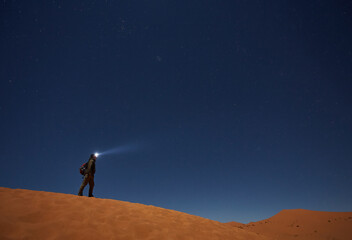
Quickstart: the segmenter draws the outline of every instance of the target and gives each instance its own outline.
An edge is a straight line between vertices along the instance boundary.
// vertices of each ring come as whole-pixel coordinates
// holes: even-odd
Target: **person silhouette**
[[[95,197],[93,196],[94,182],[94,177],[96,169],[95,168],[95,163],[97,158],[97,154],[91,154],[89,159],[88,162],[87,167],[84,171],[84,177],[78,193],[78,196],[83,196],[83,191],[86,185],[89,183],[89,192],[88,197]]]

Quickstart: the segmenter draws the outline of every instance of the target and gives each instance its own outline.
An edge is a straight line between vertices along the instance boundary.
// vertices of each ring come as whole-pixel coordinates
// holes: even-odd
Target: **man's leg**
[[[94,175],[90,176],[89,183],[89,197],[93,197],[93,193],[94,183],[94,176],[92,176]]]
[[[89,180],[89,176],[90,175],[86,174],[83,180],[78,193],[78,196],[82,196],[83,195],[83,191],[86,185],[88,184]]]

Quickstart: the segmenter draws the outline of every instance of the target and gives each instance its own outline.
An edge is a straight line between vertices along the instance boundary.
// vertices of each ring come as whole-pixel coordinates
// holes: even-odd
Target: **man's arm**
[[[88,163],[87,171],[85,171],[89,174],[92,174],[92,169],[93,161],[95,160],[91,159],[90,159]]]

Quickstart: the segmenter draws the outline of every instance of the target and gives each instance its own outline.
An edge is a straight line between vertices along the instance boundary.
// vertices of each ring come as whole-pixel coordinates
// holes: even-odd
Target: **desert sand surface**
[[[146,240],[151,239],[165,240],[172,239],[227,240],[265,240],[269,238],[245,229],[241,229],[228,224],[218,222],[176,211],[134,203],[106,199],[79,197],[74,195],[26,190],[4,188],[0,188],[0,240],[15,239],[86,239],[117,239],[121,240],[142,239]]]
[[[287,240],[350,240],[352,239],[352,212],[328,212],[314,211],[299,209],[293,210],[283,210],[273,217],[260,221],[247,224],[244,224],[233,222],[226,224],[242,229],[246,229],[268,237],[272,239]]]

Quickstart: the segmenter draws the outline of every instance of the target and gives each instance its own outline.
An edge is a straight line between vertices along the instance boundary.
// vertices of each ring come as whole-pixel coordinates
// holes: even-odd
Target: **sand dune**
[[[352,240],[352,212],[341,213],[337,212],[323,212],[304,210],[284,210],[271,218],[257,222],[246,224],[236,222],[222,223],[176,211],[164,209],[152,206],[106,199],[79,197],[74,195],[4,188],[0,188],[0,240],[15,239],[116,239],[122,240],[135,239],[154,239],[162,240],[166,239],[223,240],[229,239],[234,240],[272,240],[276,239],[283,240]]]
[[[298,240],[352,240],[352,212],[323,212],[298,209],[296,210],[284,210],[271,218],[257,222],[247,224],[243,224],[232,222],[227,224],[241,229],[245,229],[267,236],[272,239],[289,240],[293,239]]]
[[[160,240],[173,239],[185,240],[189,239],[212,240],[218,239],[224,240],[228,239],[235,240],[265,240],[269,238],[247,230],[234,227],[230,225],[175,211],[140,204],[104,199],[80,197],[74,195],[4,188],[0,188],[0,239],[61,239],[117,239],[121,240],[136,239],[156,239]]]

